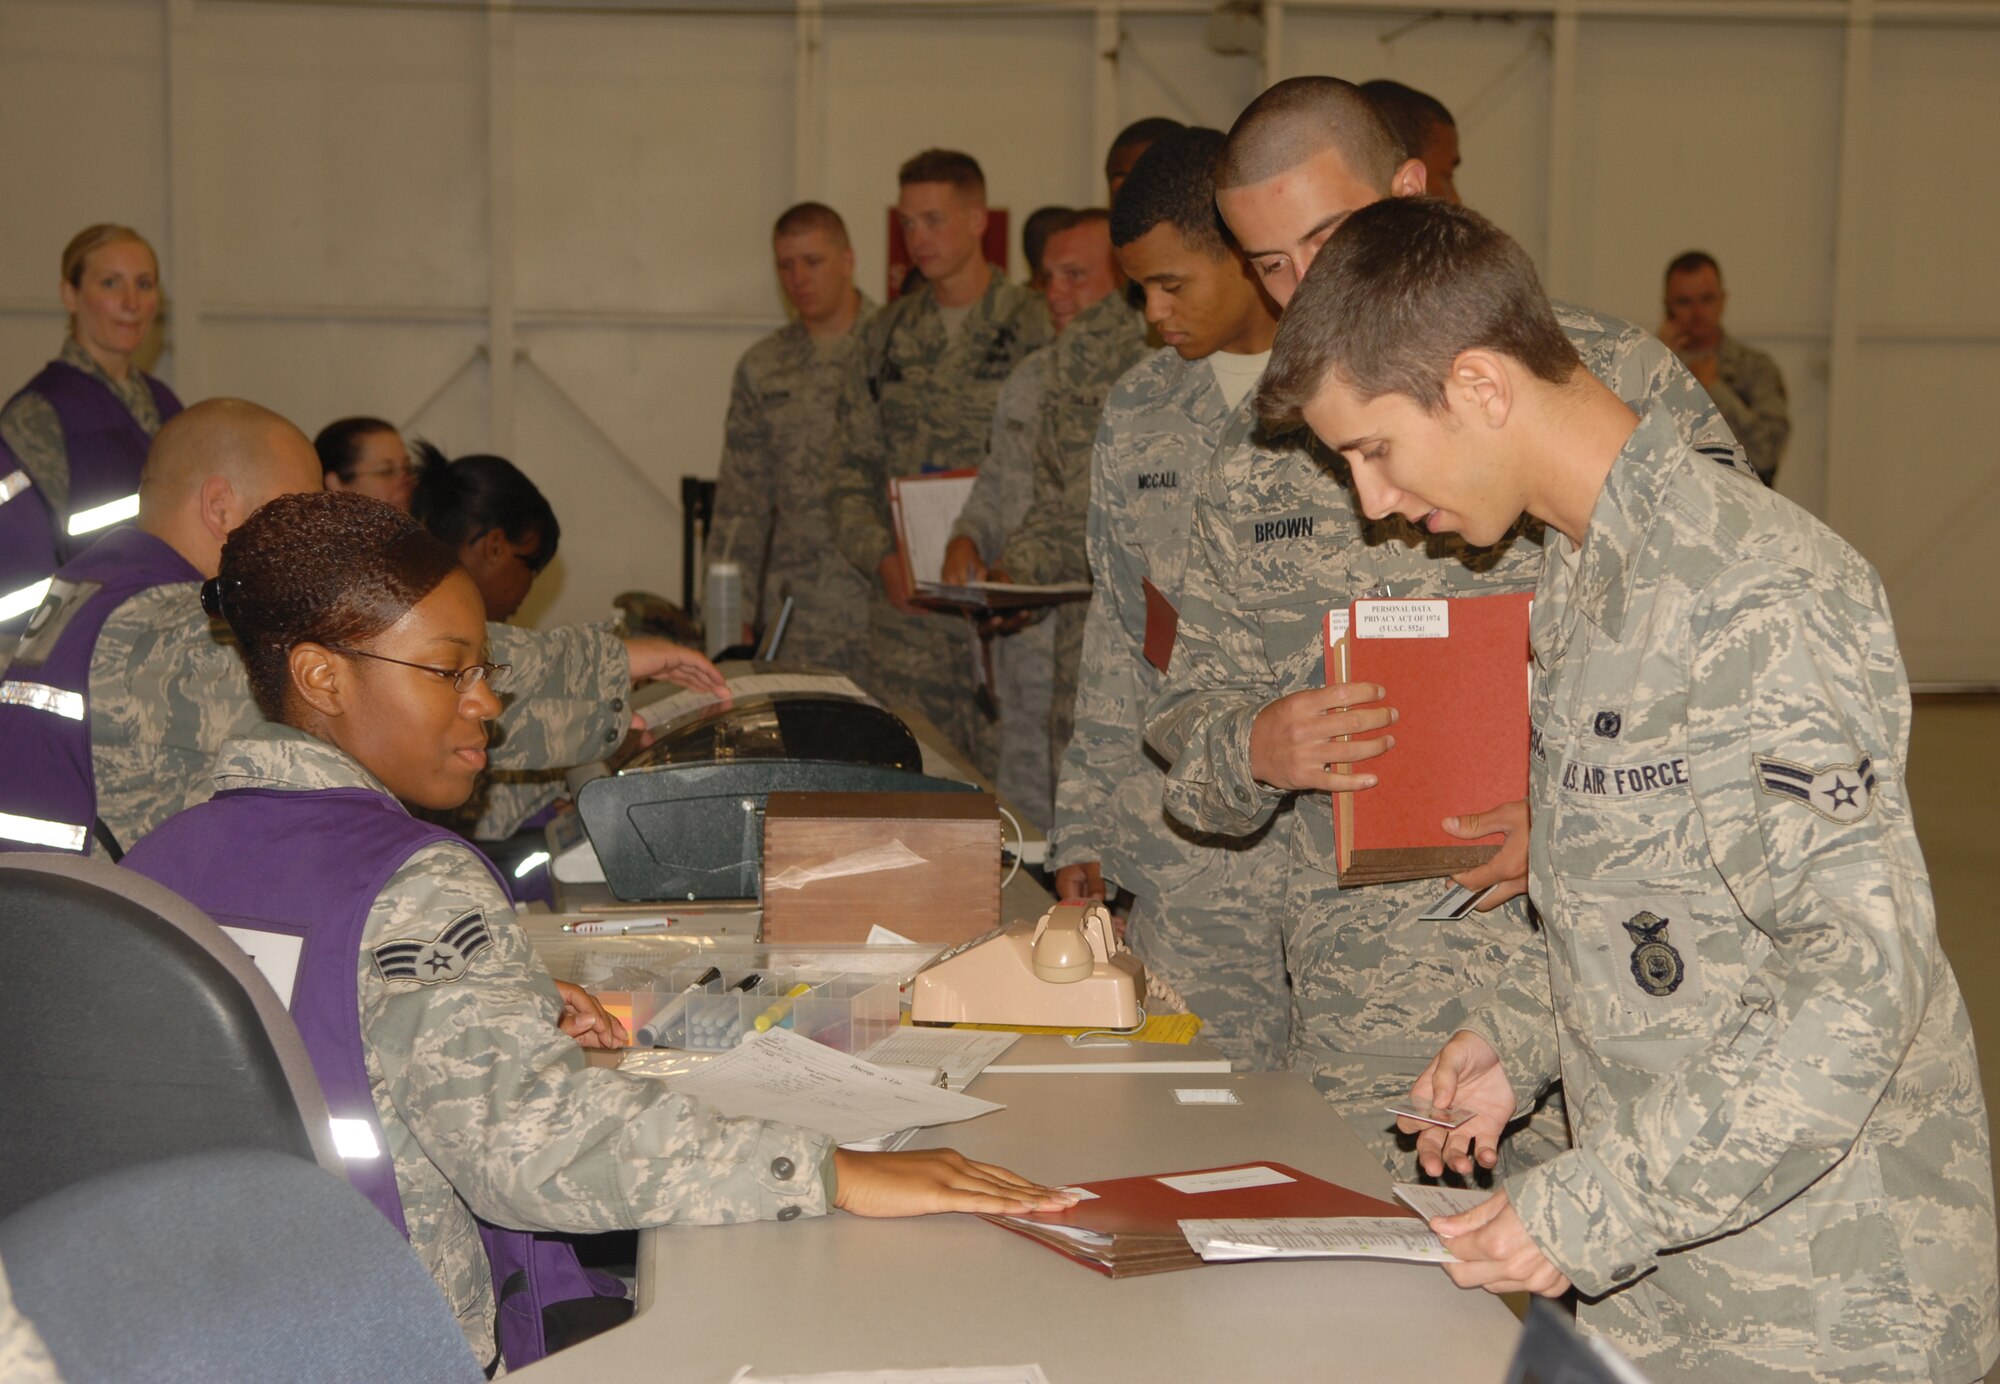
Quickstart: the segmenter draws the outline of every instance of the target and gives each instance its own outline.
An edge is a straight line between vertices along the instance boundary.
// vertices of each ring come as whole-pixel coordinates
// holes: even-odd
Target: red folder
[[[1327,682],[1377,682],[1398,714],[1394,747],[1359,767],[1379,779],[1373,789],[1334,795],[1338,874],[1342,886],[1455,875],[1482,864],[1499,850],[1499,838],[1473,844],[1450,836],[1439,823],[1447,816],[1478,812],[1525,797],[1529,782],[1529,593],[1427,600],[1361,599],[1346,612],[1328,612]]]
[[[1145,603],[1145,622],[1142,652],[1147,662],[1163,673],[1168,673],[1178,627],[1178,612],[1171,600],[1147,578],[1142,580]]]
[[[1311,1176],[1281,1163],[1261,1162],[1208,1169],[1077,1184],[1097,1196],[1063,1212],[1014,1217],[987,1215],[983,1218],[1021,1234],[1113,1279],[1203,1266],[1178,1227],[1181,1219],[1295,1218],[1416,1216],[1414,1211]],[[1237,1169],[1268,1169],[1290,1180],[1281,1183],[1198,1192],[1181,1191],[1159,1180],[1231,1171]],[[1095,1232],[1109,1244],[1066,1238],[1063,1229]]]

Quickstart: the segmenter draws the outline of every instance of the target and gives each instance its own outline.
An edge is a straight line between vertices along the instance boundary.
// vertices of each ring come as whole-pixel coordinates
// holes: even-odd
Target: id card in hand
[[[1476,1112],[1460,1107],[1439,1107],[1428,1101],[1413,1097],[1408,1097],[1384,1107],[1389,1113],[1449,1129],[1455,1129],[1475,1117]]]

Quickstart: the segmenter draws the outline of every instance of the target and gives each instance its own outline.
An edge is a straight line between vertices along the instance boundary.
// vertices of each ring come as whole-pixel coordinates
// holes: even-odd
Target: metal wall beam
[[[1873,0],[1850,0],[1843,62],[1835,204],[1826,455],[1818,513],[1840,531],[1839,502],[1845,493],[1864,497],[1872,489],[1865,478],[1850,491],[1842,483],[1845,473],[1859,465],[1860,405],[1868,385],[1860,362],[1863,235],[1862,219],[1867,205],[1866,162],[1874,13]]]
[[[167,324],[173,353],[172,372],[180,395],[192,401],[208,396],[208,362],[204,339],[204,297],[199,255],[201,239],[198,209],[197,164],[199,149],[196,129],[197,41],[194,0],[163,0],[166,194],[169,251],[164,269],[167,294]]]
[[[797,0],[794,47],[794,160],[793,181],[794,201],[822,200],[825,175],[826,63],[822,0]]]
[[[515,310],[516,260],[515,28],[512,0],[488,0],[487,92],[489,257],[488,344],[490,448],[500,455],[511,455],[515,449],[516,415],[515,366],[517,351]]]
[[[1548,182],[1545,190],[1546,224],[1543,273],[1553,296],[1568,297],[1580,293],[1580,271],[1575,261],[1573,222],[1576,145],[1579,20],[1576,0],[1558,0],[1551,27],[1550,118],[1548,133]]]

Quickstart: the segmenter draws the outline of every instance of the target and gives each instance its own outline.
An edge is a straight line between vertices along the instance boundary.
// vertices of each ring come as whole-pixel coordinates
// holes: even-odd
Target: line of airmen
[[[1319,631],[1326,611],[1370,592],[1416,597],[1533,590],[1571,550],[1529,503],[1514,505],[1507,530],[1468,541],[1447,514],[1360,507],[1353,452],[1261,419],[1254,396],[1286,310],[1320,252],[1358,212],[1401,199],[1455,203],[1456,143],[1420,120],[1400,139],[1362,90],[1331,78],[1301,78],[1267,90],[1227,133],[1148,126],[1119,137],[1111,213],[1064,222],[1062,233],[1112,259],[1101,288],[1044,350],[1046,318],[978,255],[985,191],[970,158],[931,150],[904,166],[898,212],[926,286],[858,322],[846,353],[822,357],[824,408],[793,415],[782,489],[731,430],[721,510],[749,485],[813,516],[801,526],[834,537],[784,553],[801,619],[850,636],[830,661],[914,704],[1007,788],[1038,782],[1005,752],[1010,706],[1003,700],[998,738],[976,697],[964,618],[916,608],[887,520],[888,479],[983,463],[980,505],[952,539],[945,579],[1091,580],[1090,604],[1058,612],[1049,730],[1027,737],[1053,747],[1052,864],[1063,897],[1131,894],[1130,943],[1208,1022],[1204,1033],[1240,1064],[1304,1070],[1391,1171],[1546,1186],[1542,1272],[1528,1281],[1467,1264],[1462,1282],[1557,1293],[1563,1256],[1590,1269],[1583,1321],[1618,1338],[1658,1379],[1977,1378],[2000,1351],[1991,1169],[1971,1040],[1953,986],[1935,980],[1944,1053],[1923,1076],[1942,1080],[1930,1123],[1888,1116],[1936,1175],[1877,1189],[1858,1217],[1852,1173],[1704,1218],[1687,1213],[1687,1189],[1649,1186],[1643,1157],[1601,1168],[1591,1142],[1640,1121],[1640,1149],[1692,1094],[1656,1078],[1714,1040],[1646,988],[1649,933],[1601,942],[1557,903],[1588,883],[1552,870],[1527,804],[1470,804],[1446,829],[1503,849],[1458,882],[1485,893],[1481,909],[1449,924],[1422,920],[1438,882],[1340,889],[1333,870],[1331,793],[1373,787],[1368,760],[1394,748],[1394,715],[1379,687],[1326,686]],[[1662,341],[1626,322],[1562,303],[1541,309],[1602,396],[1641,419],[1649,457],[1695,457],[1710,471],[1687,485],[1733,499],[1756,475],[1710,396]],[[1387,1100],[1448,1085],[1439,1054],[1470,1035],[1529,1043],[1539,1075],[1481,1148],[1414,1138],[1383,1113]],[[1787,1068],[1751,1099],[1718,1163],[1732,1186],[1828,1159],[1790,1154],[1798,1140],[1873,1148],[1860,1107],[1829,1135],[1804,1083]],[[1570,1044],[1609,1041],[1583,1017],[1493,1010],[1546,980],[1556,946],[1611,952],[1605,1005],[1629,1019],[1603,1065],[1577,1077],[1593,1108],[1564,1108]],[[1760,858],[1714,862],[1753,931],[1783,926],[1755,912],[1800,835],[1788,822]],[[1785,976],[1711,966],[1713,984],[1736,982],[1758,1032],[1792,1021]],[[1864,820],[1843,814],[1854,851],[1908,860],[1907,805]],[[831,571],[867,579],[866,649],[861,614],[821,615],[803,593],[832,588]],[[1885,794],[1908,731],[1905,709],[1871,736],[1874,793]],[[1810,1249],[1749,1237],[1715,1248],[1799,1195],[1787,1225]],[[1819,749],[1786,746],[1781,715],[1758,762],[1807,764]],[[1815,975],[1802,963],[1790,983],[1869,987],[1876,979],[1852,967]],[[1606,820],[1685,836],[1702,824],[1692,805],[1683,816]],[[1649,846],[1606,840],[1607,857],[1571,850],[1565,866],[1589,871]],[[1719,663],[1745,702],[1768,669],[1740,660]],[[1920,964],[1949,977],[1933,935],[1911,921]],[[1866,1034],[1846,1034],[1857,1071],[1885,1060]],[[844,235],[830,219],[819,232],[851,271]],[[1620,1186],[1617,1217],[1592,1211],[1605,1186]],[[1786,508],[1776,527],[1801,534],[1813,521]],[[756,386],[795,399],[803,386]]]

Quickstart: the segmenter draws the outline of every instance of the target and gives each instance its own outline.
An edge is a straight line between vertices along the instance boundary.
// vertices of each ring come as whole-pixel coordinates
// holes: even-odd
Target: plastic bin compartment
[[[823,1044],[848,1053],[861,1052],[896,1029],[900,1022],[900,1001],[896,984],[872,976],[838,975],[816,984],[813,989],[793,1002],[792,1023],[794,1030]]]

